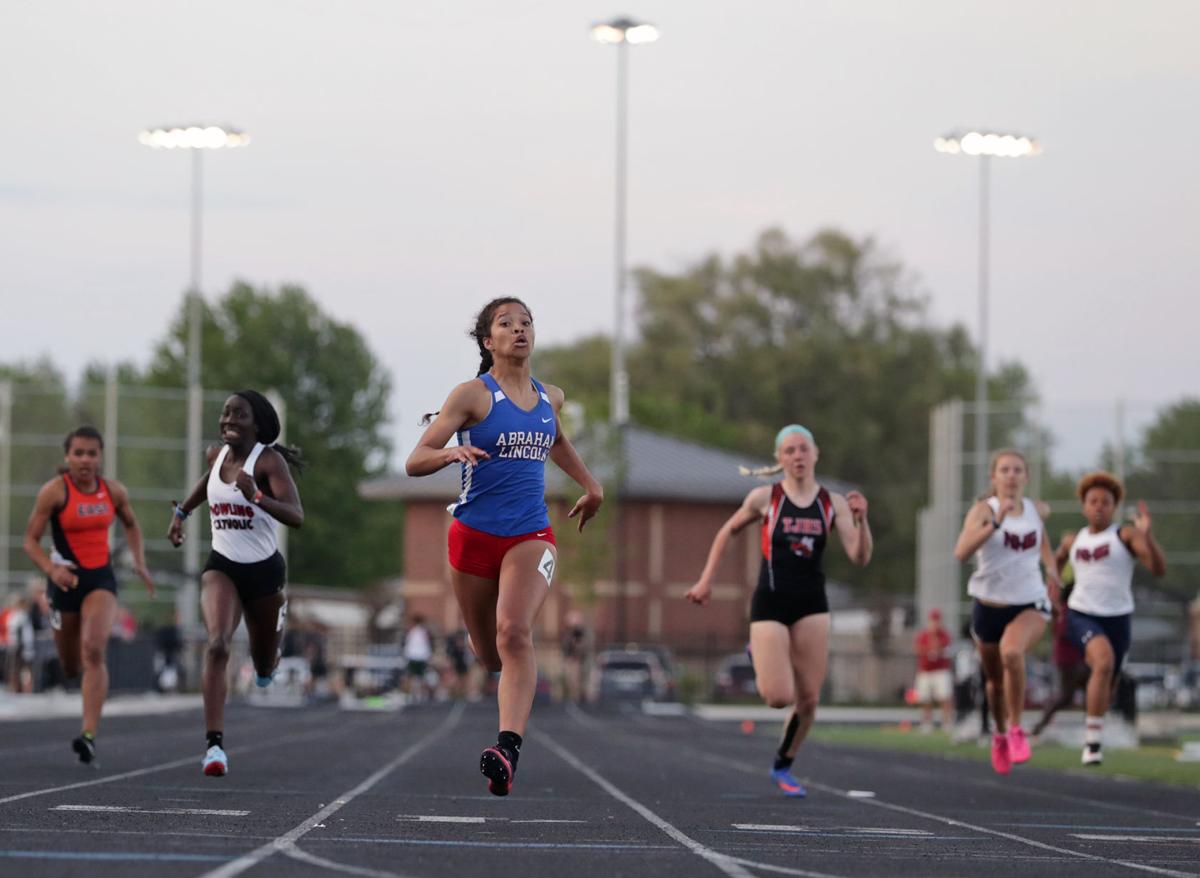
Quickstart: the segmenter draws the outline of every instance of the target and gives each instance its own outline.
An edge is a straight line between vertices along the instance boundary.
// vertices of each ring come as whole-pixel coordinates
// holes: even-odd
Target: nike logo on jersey
[[[539,532],[534,535],[537,537],[542,537],[546,536],[546,532]]]
[[[553,420],[553,417],[549,418],[542,418],[542,423],[548,423]]]

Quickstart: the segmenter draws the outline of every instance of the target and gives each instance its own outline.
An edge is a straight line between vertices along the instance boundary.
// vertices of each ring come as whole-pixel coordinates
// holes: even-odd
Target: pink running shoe
[[[1013,764],[1026,763],[1031,757],[1031,747],[1025,732],[1019,725],[1014,725],[1007,732],[1009,756]]]
[[[995,733],[992,738],[991,761],[993,769],[999,774],[1005,775],[1010,773],[1012,762],[1009,751],[1009,739],[1007,735],[1002,733]]]

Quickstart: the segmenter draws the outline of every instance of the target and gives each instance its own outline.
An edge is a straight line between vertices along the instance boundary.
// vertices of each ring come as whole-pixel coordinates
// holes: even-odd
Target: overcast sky
[[[394,376],[395,438],[403,455],[419,433],[415,420],[473,372],[476,352],[464,332],[481,303],[495,294],[521,294],[535,311],[543,345],[611,328],[615,50],[590,40],[589,23],[621,12],[659,25],[661,41],[631,50],[630,263],[675,271],[713,250],[733,254],[773,224],[801,239],[825,224],[877,240],[921,278],[935,321],[976,323],[977,161],[935,153],[932,138],[957,126],[989,126],[1037,135],[1046,151],[1035,159],[994,162],[992,352],[1030,367],[1069,458],[1089,455],[1115,396],[1130,400],[1132,416],[1198,389],[1197,301],[1200,122],[1200,3],[1010,0],[1006,3],[815,0],[749,4],[696,0],[606,6],[573,2],[145,2],[8,4],[0,22],[0,78],[6,83],[0,168],[0,362],[50,354],[73,378],[88,360],[147,359],[188,282],[188,156],[138,145],[139,128],[198,120],[233,123],[252,135],[248,149],[206,156],[205,291],[214,297],[238,277],[257,284],[301,283],[333,316],[356,325]]]

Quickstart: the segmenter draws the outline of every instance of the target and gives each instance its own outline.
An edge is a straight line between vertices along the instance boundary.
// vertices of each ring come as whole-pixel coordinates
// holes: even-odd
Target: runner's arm
[[[478,421],[487,415],[487,409],[480,403],[486,400],[486,387],[476,379],[459,385],[454,388],[406,461],[405,470],[410,477],[430,475],[455,462],[465,463],[472,466],[490,457],[487,453],[472,446],[454,446],[447,448],[446,444],[454,434],[470,421]]]

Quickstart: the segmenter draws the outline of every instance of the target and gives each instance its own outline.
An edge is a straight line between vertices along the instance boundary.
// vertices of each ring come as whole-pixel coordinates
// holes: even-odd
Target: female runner
[[[177,547],[184,541],[183,521],[206,499],[209,506],[212,528],[212,549],[201,576],[201,605],[207,636],[202,685],[206,731],[206,751],[201,764],[205,776],[224,776],[228,771],[228,758],[223,746],[224,708],[228,688],[227,669],[233,635],[244,614],[257,686],[269,686],[277,664],[286,615],[286,564],[278,548],[276,522],[299,529],[305,515],[289,467],[303,468],[298,449],[276,443],[280,432],[279,417],[266,397],[254,390],[242,390],[226,399],[219,421],[221,447],[208,449],[209,470],[183,502],[176,505],[167,538]]]
[[[1165,555],[1151,532],[1152,519],[1144,501],[1139,501],[1133,525],[1119,525],[1115,520],[1116,511],[1124,495],[1124,487],[1118,478],[1106,472],[1092,472],[1081,478],[1077,490],[1088,526],[1064,539],[1055,557],[1060,567],[1069,561],[1075,574],[1075,586],[1068,599],[1068,627],[1091,672],[1087,683],[1085,743],[1081,758],[1084,765],[1101,765],[1103,721],[1111,701],[1115,681],[1131,642],[1131,620],[1134,607],[1132,576],[1138,561],[1159,578],[1166,573]]]
[[[782,481],[752,489],[742,504],[715,535],[702,575],[686,594],[687,600],[703,606],[708,602],[719,561],[731,537],[752,523],[762,522],[762,559],[758,585],[752,597],[750,630],[751,652],[759,692],[770,707],[791,707],[770,776],[785,795],[803,797],[807,791],[791,773],[792,763],[814,720],[819,694],[826,677],[830,620],[822,558],[828,536],[835,528],[850,562],[863,567],[870,561],[873,542],[867,519],[868,503],[862,494],[854,490],[845,495],[829,492],[817,482],[815,468],[820,452],[809,429],[795,424],[781,428],[775,440],[777,465],[752,474],[784,473]]]
[[[489,671],[502,671],[498,690],[499,730],[496,744],[483,750],[479,765],[493,795],[504,796],[510,792],[536,686],[537,668],[532,639],[533,624],[551,586],[557,563],[557,551],[545,501],[544,462],[548,457],[585,490],[567,517],[579,517],[580,531],[599,508],[604,492],[561,430],[558,416],[565,398],[562,389],[536,381],[529,372],[535,334],[531,312],[520,299],[505,297],[491,300],[478,315],[472,333],[482,357],[477,377],[455,387],[405,463],[408,476],[427,476],[455,462],[461,466],[462,492],[451,508],[454,518],[448,536],[452,583],[476,655]],[[458,445],[447,448],[446,443],[456,433]]]
[[[993,454],[990,469],[993,493],[975,503],[967,513],[953,553],[961,563],[976,554],[977,566],[969,581],[968,592],[974,599],[971,626],[987,681],[986,690],[996,729],[992,737],[991,760],[996,773],[1009,774],[1012,764],[1030,760],[1031,746],[1020,722],[1025,696],[1025,654],[1040,638],[1059,600],[1060,580],[1037,502],[1023,496],[1029,469],[1022,453],[1006,448]],[[1039,559],[1045,569],[1045,580],[1039,568]]]
[[[155,586],[146,567],[142,534],[125,489],[118,481],[102,478],[103,438],[94,427],[82,426],[68,434],[64,443],[65,471],[41,487],[24,536],[23,548],[35,565],[48,576],[47,590],[55,643],[64,675],[71,678],[82,673],[81,690],[83,704],[81,733],[71,744],[81,763],[93,763],[96,758],[95,738],[109,681],[106,659],[107,644],[117,612],[117,584],[111,562],[108,533],[115,516],[122,522],[135,570],[153,598]],[[54,549],[48,556],[40,544],[47,522],[51,525]]]

